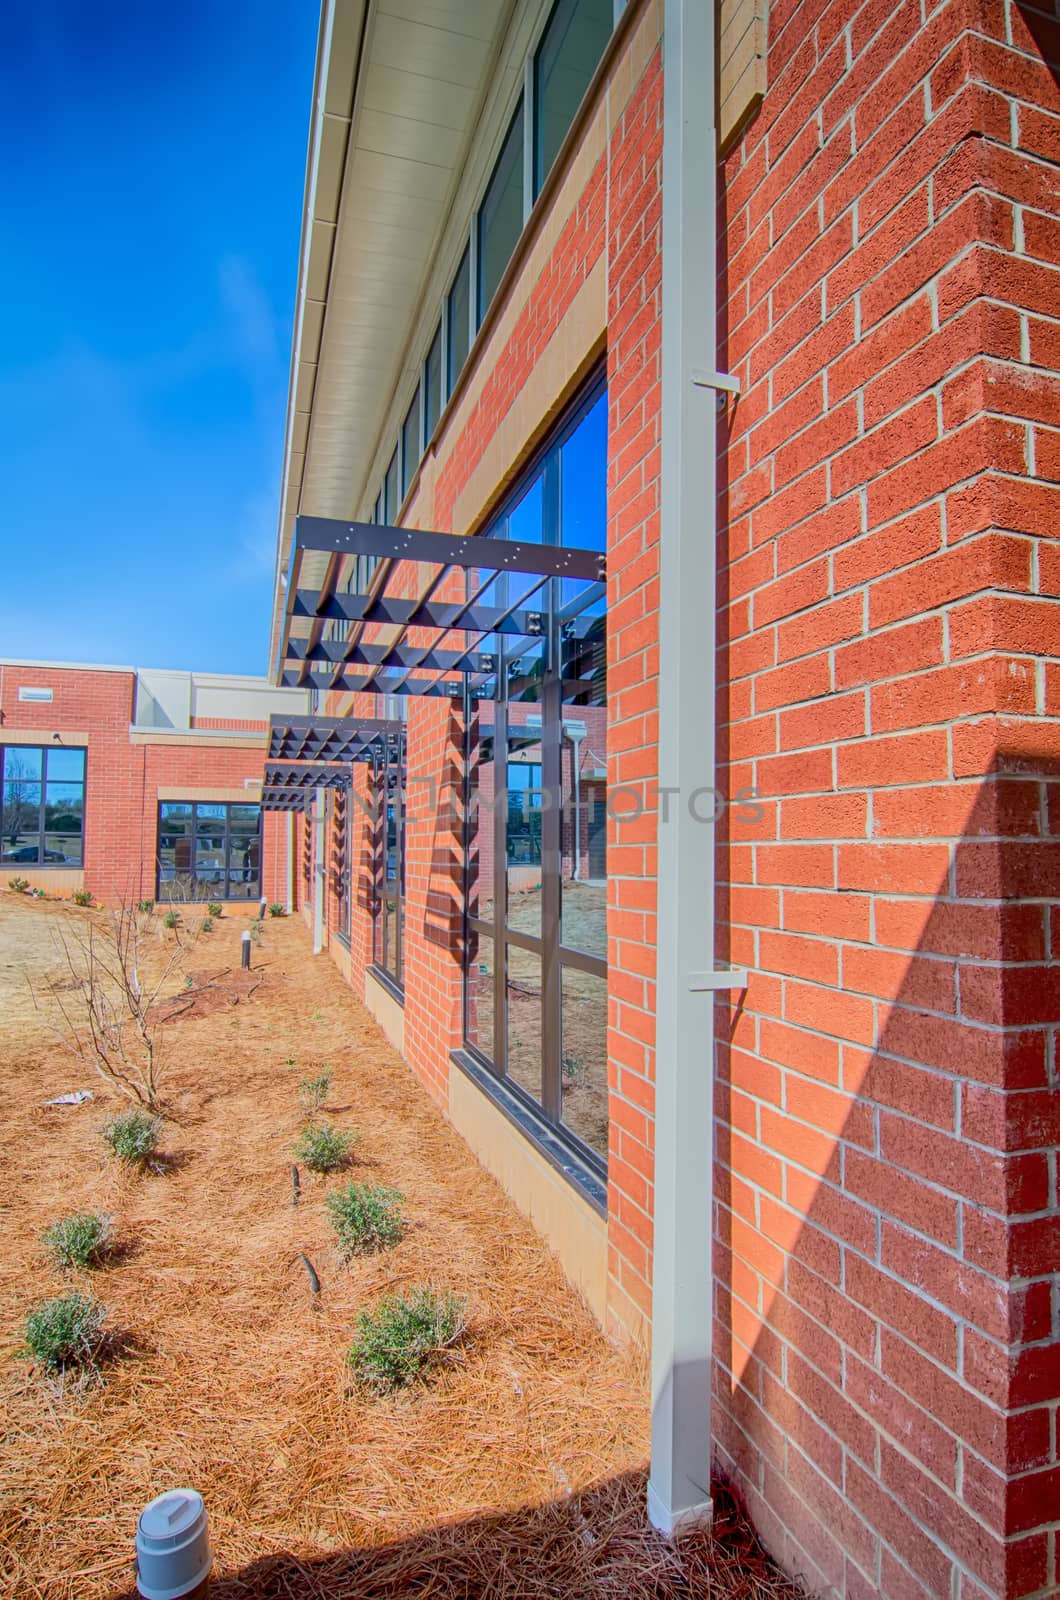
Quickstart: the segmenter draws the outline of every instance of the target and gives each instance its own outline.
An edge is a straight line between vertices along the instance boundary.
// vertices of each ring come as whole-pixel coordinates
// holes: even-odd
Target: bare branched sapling
[[[146,976],[150,923],[123,901],[104,927],[69,923],[54,934],[72,982],[50,987],[64,1024],[55,1030],[69,1052],[81,1062],[92,1067],[121,1094],[152,1113],[159,1109],[159,1084],[167,1025],[175,1015],[164,1003],[173,994],[174,980],[195,942],[195,932],[178,927],[173,945],[151,938],[149,947],[156,957],[150,978]]]

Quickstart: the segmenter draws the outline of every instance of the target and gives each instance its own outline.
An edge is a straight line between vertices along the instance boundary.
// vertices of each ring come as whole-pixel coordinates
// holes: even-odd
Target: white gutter
[[[295,840],[294,813],[289,810],[286,814],[286,867],[285,900],[287,912],[290,916],[294,912]]]
[[[716,395],[733,384],[716,373],[716,266],[714,84],[715,7],[700,0],[665,0],[662,231],[662,304],[659,781],[670,797],[659,818],[654,1227],[652,1329],[652,1440],[647,1512],[653,1525],[668,1536],[685,1524],[710,1518],[713,1186],[714,992],[746,983],[746,974],[714,970],[715,828],[696,814],[715,810],[694,793],[715,785]]]

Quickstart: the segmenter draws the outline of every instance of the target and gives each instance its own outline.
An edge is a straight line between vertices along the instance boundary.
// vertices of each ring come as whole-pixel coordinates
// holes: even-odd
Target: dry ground
[[[769,1575],[740,1525],[725,1523],[723,1540],[687,1540],[676,1555],[644,1529],[642,1503],[648,1413],[639,1374],[605,1342],[534,1232],[474,1160],[324,958],[312,958],[300,923],[270,920],[253,963],[264,979],[253,993],[222,977],[216,1003],[190,1012],[171,1027],[163,1171],[130,1175],[106,1160],[98,1126],[118,1100],[62,1050],[28,992],[62,973],[52,930],[65,919],[103,915],[23,899],[0,889],[0,1065],[5,1105],[0,1132],[0,1592],[23,1600],[99,1600],[126,1594],[136,1512],[162,1488],[191,1483],[206,1495],[218,1559],[215,1597],[542,1596],[788,1595],[794,1592]],[[330,1246],[323,1196],[336,1181],[304,1176],[301,1202],[292,1208],[289,1162],[298,1127],[297,1083],[326,1064],[335,1072],[330,1118],[362,1135],[352,1175],[387,1182],[405,1192],[411,1229],[396,1250],[342,1267]],[[350,1391],[344,1359],[358,1309],[386,1291],[425,1281],[454,1289],[470,1303],[467,1350],[432,1386],[393,1401],[368,1401]],[[100,1385],[59,1395],[17,1352],[28,1306],[79,1282],[99,1294],[127,1348]],[[113,1264],[90,1274],[61,1275],[40,1249],[41,1230],[61,1214],[88,1207],[113,1213],[121,1248]],[[226,915],[190,958],[198,973],[237,967],[241,919]],[[80,1108],[42,1108],[48,1097],[90,1087],[96,1099]],[[314,1261],[324,1286],[315,1308],[299,1251]]]

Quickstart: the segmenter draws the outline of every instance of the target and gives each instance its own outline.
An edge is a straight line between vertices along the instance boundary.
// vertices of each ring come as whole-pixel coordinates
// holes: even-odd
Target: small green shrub
[[[462,1337],[466,1323],[466,1303],[449,1292],[441,1293],[422,1285],[405,1295],[397,1294],[384,1297],[375,1308],[360,1312],[355,1337],[347,1356],[357,1381],[377,1393],[391,1393],[426,1375],[430,1367]]]
[[[141,1109],[135,1109],[109,1119],[101,1128],[101,1135],[115,1157],[129,1165],[146,1165],[155,1153],[161,1129],[161,1119]]]
[[[86,1268],[96,1264],[105,1256],[113,1238],[112,1218],[97,1212],[77,1212],[57,1220],[44,1233],[43,1242],[59,1266]]]
[[[181,915],[175,910],[170,910],[165,915],[163,919],[163,924],[166,929],[173,930],[177,928],[181,925]]]
[[[223,904],[215,902],[209,902],[207,908],[209,917],[216,920],[221,918],[223,913]]]
[[[255,946],[260,946],[263,941],[263,935],[260,923],[255,921],[250,924],[249,930],[251,941]]]
[[[375,1184],[351,1182],[327,1197],[327,1207],[343,1260],[355,1255],[373,1253],[396,1245],[403,1235],[405,1224],[401,1209],[403,1194],[391,1188]]]
[[[155,901],[148,899],[137,901],[136,910],[142,914],[151,914],[154,909]]]
[[[208,915],[202,919],[200,926],[200,932],[206,933],[211,931],[213,926],[213,918]]]
[[[271,903],[268,907],[269,916],[276,918],[281,918],[287,915],[285,907],[279,903]]]
[[[328,1123],[309,1124],[303,1131],[294,1149],[295,1158],[312,1171],[319,1173],[325,1173],[337,1170],[345,1165],[358,1138],[356,1133],[341,1130]]]
[[[29,887],[29,880],[20,876],[14,876],[8,880],[8,885],[11,890],[22,895]]]
[[[94,900],[92,892],[87,889],[81,889],[73,891],[72,898],[74,904],[80,907],[92,907]]]
[[[304,1117],[311,1118],[324,1107],[331,1090],[332,1084],[332,1072],[330,1068],[324,1068],[318,1076],[303,1078],[299,1085],[299,1102]]]
[[[75,1292],[40,1303],[30,1311],[24,1323],[25,1348],[41,1366],[58,1371],[75,1368],[95,1367],[105,1342],[104,1326],[106,1309],[90,1295]]]

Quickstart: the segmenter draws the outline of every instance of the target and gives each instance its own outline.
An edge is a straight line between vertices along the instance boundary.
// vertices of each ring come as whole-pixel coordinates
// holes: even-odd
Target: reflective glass
[[[470,937],[466,997],[466,1039],[491,1062],[494,1056],[494,940],[488,935],[472,933]]]
[[[542,787],[542,747],[539,733],[526,733],[511,725],[509,729],[509,750],[507,768],[506,822],[507,924],[514,930],[538,936],[541,932],[542,847],[542,822],[544,803]]]
[[[49,750],[47,760],[47,776],[49,780],[64,780],[84,782],[86,753],[83,749],[69,749],[57,747]]]
[[[470,260],[469,251],[465,250],[448,296],[446,306],[448,344],[447,379],[447,392],[450,396],[467,358],[470,342]]]
[[[576,113],[610,36],[613,23],[613,0],[558,0],[541,40],[534,62],[535,119],[534,190],[536,196],[545,180]]]
[[[541,958],[536,954],[510,944],[507,948],[506,996],[507,1000],[507,1074],[539,1103],[542,1095],[542,1002]]]
[[[430,442],[438,423],[442,407],[442,362],[441,357],[442,331],[440,323],[426,357],[425,420],[425,431],[424,450]]]
[[[565,946],[607,958],[606,902],[607,898],[607,754],[608,736],[606,704],[581,704],[564,707],[564,737],[562,751],[561,893],[561,939]]]
[[[385,514],[386,522],[391,525],[395,523],[400,509],[401,501],[399,471],[399,451],[395,449],[386,473],[384,488],[385,500]]]
[[[479,279],[477,299],[479,322],[488,308],[521,234],[523,223],[523,108],[521,100],[501,149],[478,214],[478,261]]]
[[[44,752],[40,747],[20,746],[8,746],[3,753],[3,774],[5,781],[22,780],[40,780],[42,776]]]
[[[491,922],[494,914],[494,842],[495,762],[493,707],[482,703],[477,724],[473,723],[469,735],[471,743],[468,753],[470,790],[468,856],[468,915]]]
[[[562,1003],[561,1089],[563,1121],[569,1129],[606,1160],[608,1152],[608,1056],[607,1041],[608,1007],[607,979],[564,966],[561,971]]]
[[[418,385],[402,426],[402,500],[407,494],[421,458],[420,441],[420,391]]]

